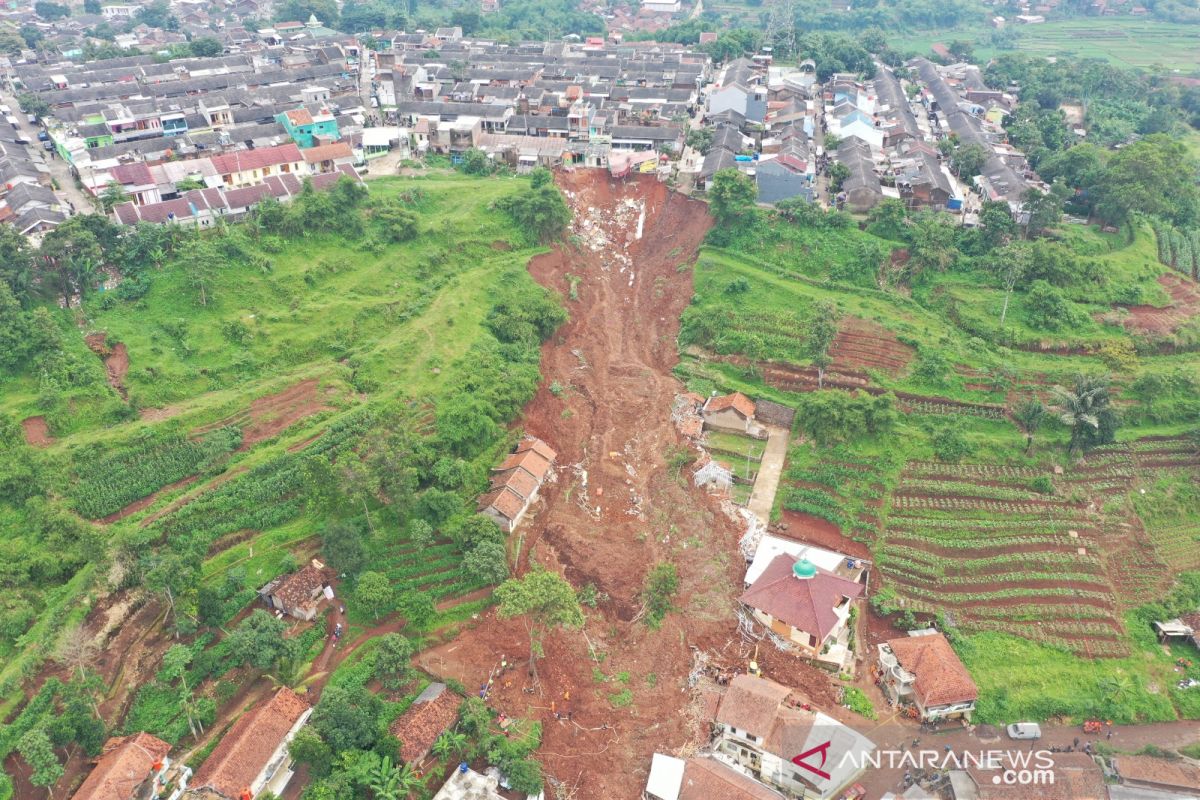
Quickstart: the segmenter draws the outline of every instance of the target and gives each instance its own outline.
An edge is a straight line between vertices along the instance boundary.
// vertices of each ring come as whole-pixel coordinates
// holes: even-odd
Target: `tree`
[[[436,606],[431,595],[427,592],[412,590],[401,594],[398,603],[398,607],[401,613],[405,618],[409,626],[419,629],[426,627],[436,617]]]
[[[342,574],[351,576],[356,575],[366,566],[367,560],[366,550],[362,540],[362,535],[356,526],[347,522],[335,520],[328,523],[322,538],[322,552],[330,564]]]
[[[910,261],[918,272],[924,269],[944,271],[953,264],[956,256],[956,228],[948,214],[929,212],[921,212],[914,216],[909,227],[910,245]]]
[[[1025,230],[1025,237],[1028,238],[1032,235],[1037,235],[1061,221],[1064,202],[1070,194],[1070,189],[1060,180],[1051,185],[1050,191],[1044,193],[1035,188],[1028,189],[1022,196],[1022,208],[1026,215]]]
[[[984,201],[981,207],[979,217],[984,243],[989,250],[1005,245],[1012,237],[1016,230],[1016,225],[1009,205],[1002,201]]]
[[[514,578],[506,581],[497,588],[495,594],[498,601],[498,613],[501,618],[524,617],[530,641],[529,672],[537,681],[536,660],[543,654],[541,640],[547,631],[554,628],[574,628],[582,626],[584,619],[576,594],[568,582],[558,574],[541,569],[535,569],[519,579]]]
[[[204,734],[204,725],[200,706],[187,680],[187,668],[193,658],[193,650],[186,645],[176,644],[164,654],[160,671],[161,677],[169,683],[176,680],[180,680],[179,705],[184,711],[193,739],[197,740]]]
[[[707,192],[711,210],[718,227],[735,224],[754,211],[757,194],[754,182],[747,176],[732,167],[718,171],[714,174],[711,185]]]
[[[414,645],[408,638],[396,633],[390,633],[380,637],[375,654],[375,675],[386,688],[397,688],[411,672],[410,660],[415,651]]]
[[[44,727],[35,727],[25,732],[17,742],[16,749],[31,769],[30,783],[39,787],[52,787],[63,774],[64,770],[55,753],[51,741]]]
[[[872,232],[883,238],[895,240],[903,240],[906,234],[907,218],[907,210],[903,201],[893,198],[886,198],[874,207],[869,214]]]
[[[648,573],[642,593],[643,609],[647,626],[657,628],[665,616],[672,608],[671,600],[678,588],[678,572],[674,564],[663,562],[655,565]]]
[[[1035,397],[1030,397],[1018,404],[1011,412],[1014,420],[1018,427],[1027,436],[1024,454],[1028,455],[1032,447],[1034,436],[1046,416],[1047,410],[1041,401]]]
[[[60,639],[56,656],[60,663],[74,671],[78,680],[83,680],[87,669],[93,662],[96,656],[98,648],[95,641],[95,636],[88,631],[85,624],[81,623],[64,632]]]
[[[25,360],[29,353],[31,332],[29,315],[23,311],[7,283],[0,279],[0,370],[12,370],[25,365]]]
[[[1195,181],[1196,163],[1184,144],[1165,134],[1154,134],[1124,147],[1113,154],[1094,189],[1098,199],[1095,206],[1097,215],[1106,222],[1118,225],[1127,221],[1133,212],[1162,217],[1184,226],[1194,223],[1200,215],[1200,194]]]
[[[504,543],[492,541],[486,541],[477,545],[467,552],[464,558],[462,567],[463,571],[474,579],[479,579],[490,584],[497,584],[509,577],[509,569],[507,553]]]
[[[379,738],[378,720],[382,709],[382,702],[379,697],[364,688],[352,685],[331,684],[325,688],[311,718],[311,725],[335,754],[354,749],[369,750]]]
[[[358,577],[355,589],[355,598],[358,603],[371,609],[374,619],[378,619],[380,611],[390,605],[394,599],[394,591],[386,576],[380,573],[372,571],[365,571]]]
[[[844,183],[850,176],[851,172],[848,166],[840,161],[834,161],[828,165],[828,173],[830,184],[830,191],[835,193],[840,192]]]
[[[70,6],[45,0],[38,0],[34,4],[34,10],[36,14],[44,20],[51,21],[68,17],[71,11]]]
[[[831,302],[824,301],[817,303],[808,331],[806,346],[814,365],[818,368],[819,389],[823,388],[824,370],[828,367],[832,360],[829,354],[829,349],[838,331],[840,316],[836,307]]]
[[[152,28],[157,28],[167,31],[174,31],[179,29],[179,22],[172,12],[168,0],[154,0],[149,4],[140,8],[135,16],[136,22]]]
[[[288,627],[284,621],[275,617],[263,609],[256,609],[237,626],[226,638],[226,645],[229,653],[238,663],[251,665],[260,670],[270,669],[279,662],[286,653],[285,636]]]
[[[106,213],[111,213],[114,206],[127,202],[130,198],[121,184],[114,180],[110,180],[100,194],[98,198],[102,207]]]
[[[310,774],[316,777],[323,777],[329,773],[333,763],[333,754],[330,748],[312,727],[306,726],[299,730],[288,746],[288,755],[298,763],[307,764]]]
[[[27,114],[33,114],[39,118],[48,116],[50,112],[49,104],[40,96],[31,92],[22,92],[17,95],[17,102],[22,111]]]
[[[1067,426],[1070,431],[1068,453],[1077,454],[1093,446],[1113,442],[1119,422],[1117,416],[1110,406],[1109,380],[1104,376],[1080,374],[1076,376],[1073,385],[1070,389],[1055,385],[1051,390],[1056,401],[1052,408],[1060,423]]]
[[[496,205],[508,213],[518,225],[533,235],[538,242],[549,242],[561,235],[571,218],[571,213],[560,191],[552,184],[544,184],[503,198]]]
[[[469,148],[463,155],[462,166],[462,170],[465,174],[481,176],[491,174],[494,170],[494,165],[491,159],[483,151],[476,148]]]
[[[205,240],[198,240],[185,250],[180,265],[189,283],[196,292],[197,301],[202,306],[206,306],[212,295],[219,270],[224,260],[211,243]]]
[[[83,7],[86,14],[100,15],[102,12],[102,8],[100,0],[84,0]]]
[[[1082,317],[1080,313],[1062,291],[1043,280],[1034,280],[1031,285],[1025,299],[1028,321],[1031,326],[1045,330],[1057,330],[1065,326],[1069,327],[1078,323]]]
[[[374,212],[373,219],[379,227],[381,234],[386,241],[398,243],[413,240],[419,233],[419,222],[416,214],[404,207],[401,203],[393,201],[380,207]]]
[[[956,147],[952,157],[952,163],[956,175],[964,180],[968,180],[980,174],[988,158],[988,151],[980,144],[972,142],[967,144]]]
[[[214,57],[220,55],[223,51],[223,45],[219,40],[213,37],[199,37],[192,40],[189,44],[192,55],[199,57]]]
[[[150,591],[160,595],[167,601],[172,618],[176,637],[188,627],[187,618],[187,610],[194,605],[199,572],[196,560],[164,549],[158,553],[151,554],[144,559],[141,567],[142,583]]]
[[[1005,291],[1005,296],[1000,319],[1000,327],[1004,327],[1012,293],[1017,284],[1022,281],[1028,270],[1031,259],[1031,255],[1028,247],[1012,245],[995,251],[990,258],[990,265],[993,272],[999,279]]]

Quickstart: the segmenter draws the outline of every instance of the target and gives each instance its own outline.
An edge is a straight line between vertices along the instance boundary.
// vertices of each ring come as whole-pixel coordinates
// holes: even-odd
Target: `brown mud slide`
[[[85,342],[92,351],[101,358],[105,366],[109,384],[120,395],[123,400],[128,401],[128,393],[124,383],[124,379],[129,369],[129,360],[127,348],[123,342],[110,347],[107,343],[107,334],[103,332],[96,332],[85,337]]]
[[[54,442],[54,438],[50,433],[48,424],[43,416],[34,416],[22,420],[22,426],[27,444],[37,447],[43,447],[48,446]]]
[[[494,683],[488,705],[513,716],[537,719],[545,725],[540,754],[548,779],[547,796],[602,797],[640,797],[653,751],[673,752],[708,733],[696,713],[687,679],[697,650],[746,669],[734,609],[745,565],[736,548],[741,529],[720,512],[714,499],[690,487],[691,468],[671,467],[672,454],[689,453],[669,418],[673,397],[684,388],[673,376],[680,314],[694,292],[690,267],[711,221],[703,204],[673,193],[649,176],[621,183],[598,170],[562,174],[557,178],[573,210],[572,241],[532,260],[528,268],[537,281],[567,297],[577,281],[577,300],[567,301],[570,319],[542,348],[542,386],[527,409],[522,426],[558,451],[557,480],[543,489],[544,500],[515,534],[522,543],[522,573],[532,561],[564,574],[577,589],[592,586],[599,601],[582,632],[557,632],[545,638],[537,689],[524,668],[529,645],[523,620],[502,621],[492,611],[454,640],[420,656],[420,663],[435,674],[459,679],[476,692],[503,656],[520,664]],[[656,632],[643,623],[640,594],[648,571],[659,562],[674,563],[680,577],[675,607]],[[816,699],[828,700],[829,677],[820,671],[773,652],[764,670],[789,682],[804,675],[804,688]]]

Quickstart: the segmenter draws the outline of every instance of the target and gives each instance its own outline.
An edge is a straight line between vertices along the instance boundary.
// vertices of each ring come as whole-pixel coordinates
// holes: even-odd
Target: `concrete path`
[[[33,155],[42,157],[58,186],[57,194],[60,198],[73,204],[76,212],[85,214],[93,211],[93,199],[78,187],[67,163],[44,150],[41,142],[37,140],[37,133],[43,128],[28,122],[25,114],[20,111],[15,94],[6,90],[0,90],[0,102],[12,107],[14,116],[18,119],[19,131],[33,142],[27,147]]]
[[[765,524],[769,524],[771,511],[785,461],[790,433],[787,429],[773,426],[767,426],[769,436],[747,507]]]

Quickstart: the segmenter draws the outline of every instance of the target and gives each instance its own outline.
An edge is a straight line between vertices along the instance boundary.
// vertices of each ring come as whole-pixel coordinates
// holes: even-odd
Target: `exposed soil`
[[[128,393],[124,383],[124,379],[129,369],[129,359],[126,345],[122,342],[110,347],[107,343],[107,335],[104,331],[85,336],[85,342],[89,348],[101,358],[105,365],[109,384],[120,395],[123,400],[128,401]]]
[[[839,527],[831,522],[807,513],[783,509],[779,523],[771,527],[772,534],[828,549],[857,558],[871,559],[868,547],[864,544],[844,535]]]
[[[27,444],[37,447],[44,447],[54,443],[54,437],[50,435],[48,424],[42,415],[25,418],[22,422],[22,426]]]
[[[634,797],[641,793],[653,751],[671,752],[708,734],[694,713],[686,682],[695,649],[714,654],[745,670],[743,643],[735,629],[734,604],[744,564],[735,547],[741,531],[709,497],[689,487],[687,470],[675,475],[666,463],[670,451],[685,448],[669,417],[673,398],[683,387],[673,378],[679,317],[693,293],[689,266],[710,223],[703,205],[674,194],[647,175],[621,184],[598,170],[563,174],[558,179],[574,211],[574,245],[561,246],[529,263],[536,281],[568,296],[568,275],[579,276],[578,300],[568,302],[571,320],[542,348],[543,385],[527,409],[523,427],[559,451],[557,480],[543,489],[546,505],[517,531],[524,559],[561,571],[578,588],[592,583],[601,599],[583,632],[556,632],[546,637],[536,690],[524,667],[529,645],[523,622],[498,620],[494,612],[450,642],[421,655],[419,663],[435,674],[456,678],[476,691],[503,656],[521,662],[493,685],[488,703],[510,715],[537,718],[545,725],[542,757],[548,777],[579,797]],[[673,562],[679,570],[678,613],[669,614],[658,632],[637,621],[642,606],[638,597],[647,571],[661,560]],[[829,675],[799,664],[812,695],[828,691]],[[628,707],[615,707],[612,699],[628,688],[633,698]],[[552,707],[572,711],[571,721],[554,719]],[[567,388],[558,398],[548,390],[553,381]],[[776,674],[791,683],[796,675],[779,666]]]
[[[1193,281],[1177,273],[1169,272],[1158,277],[1158,282],[1168,293],[1171,299],[1169,304],[1161,308],[1147,305],[1130,306],[1124,324],[1127,329],[1134,332],[1150,335],[1169,335],[1186,322],[1200,314],[1200,287]]]
[[[161,496],[175,490],[189,485],[200,477],[194,475],[185,478],[163,487],[150,495],[135,501],[119,511],[102,518],[100,522],[107,524],[118,521],[134,514],[151,505]]]
[[[911,346],[899,342],[894,333],[876,323],[856,317],[848,317],[843,322],[830,347],[831,367],[834,371],[873,369],[895,376],[903,373],[916,354]]]

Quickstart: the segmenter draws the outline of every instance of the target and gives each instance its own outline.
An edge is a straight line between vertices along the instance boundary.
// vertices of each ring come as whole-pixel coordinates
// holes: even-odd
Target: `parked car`
[[[42,130],[37,133],[37,137],[39,141],[47,142],[50,140],[50,136],[48,132],[44,130]]]
[[[1039,724],[1031,722],[1024,722],[1022,723],[1014,723],[1007,726],[1007,732],[1010,738],[1017,740],[1027,740],[1040,739],[1042,735]]]

